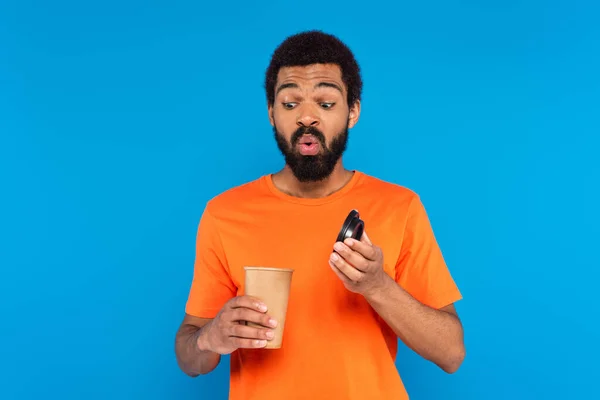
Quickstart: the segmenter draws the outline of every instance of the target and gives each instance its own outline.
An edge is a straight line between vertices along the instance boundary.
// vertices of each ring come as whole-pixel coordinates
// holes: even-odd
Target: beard
[[[282,134],[278,131],[276,125],[273,129],[278,147],[285,159],[286,164],[290,167],[295,177],[301,182],[314,182],[323,180],[329,177],[338,161],[346,149],[348,138],[348,123],[346,126],[338,135],[336,135],[329,146],[326,145],[326,139],[322,132],[314,127],[299,127],[293,134],[289,143]],[[320,152],[315,155],[302,155],[297,149],[297,143],[304,134],[309,134],[314,136],[320,143]]]

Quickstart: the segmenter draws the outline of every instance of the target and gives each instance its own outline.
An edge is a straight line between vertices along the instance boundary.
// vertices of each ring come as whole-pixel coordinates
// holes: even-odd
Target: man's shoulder
[[[419,198],[418,193],[413,189],[399,183],[394,182],[363,172],[362,187],[364,190],[377,195],[377,197],[387,201],[399,201],[404,202]]]
[[[267,177],[263,175],[249,181],[238,184],[215,195],[207,201],[207,205],[206,208],[212,212],[226,211],[235,209],[252,202],[258,198],[265,196],[267,192],[264,185],[264,179]]]

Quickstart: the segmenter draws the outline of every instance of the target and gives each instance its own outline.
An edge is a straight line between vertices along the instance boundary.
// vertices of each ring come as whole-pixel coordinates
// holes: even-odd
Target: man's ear
[[[350,107],[349,114],[348,128],[351,128],[355,126],[359,119],[360,114],[361,106],[360,100],[356,100],[354,104]]]
[[[273,110],[273,106],[272,104],[268,104],[268,115],[270,123],[273,127],[275,125],[274,123]]]

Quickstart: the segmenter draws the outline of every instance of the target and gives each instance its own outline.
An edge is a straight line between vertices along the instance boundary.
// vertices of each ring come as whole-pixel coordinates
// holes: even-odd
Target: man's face
[[[308,182],[321,180],[329,176],[345,150],[348,137],[348,130],[356,124],[360,109],[359,101],[350,109],[347,103],[347,92],[341,77],[341,69],[336,65],[316,64],[302,67],[284,67],[279,72],[275,89],[275,100],[273,105],[269,107],[269,117],[274,130],[278,147],[284,156],[287,163],[299,181]]]

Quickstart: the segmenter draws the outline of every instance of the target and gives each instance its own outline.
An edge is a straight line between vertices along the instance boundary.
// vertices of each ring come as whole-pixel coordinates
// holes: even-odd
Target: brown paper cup
[[[274,338],[267,342],[266,348],[275,349],[282,347],[282,342],[293,271],[292,269],[286,269],[262,267],[244,267],[245,271],[245,294],[260,299],[267,307],[267,314],[274,318],[279,323],[274,330]],[[252,326],[259,326],[248,321],[247,325]]]

